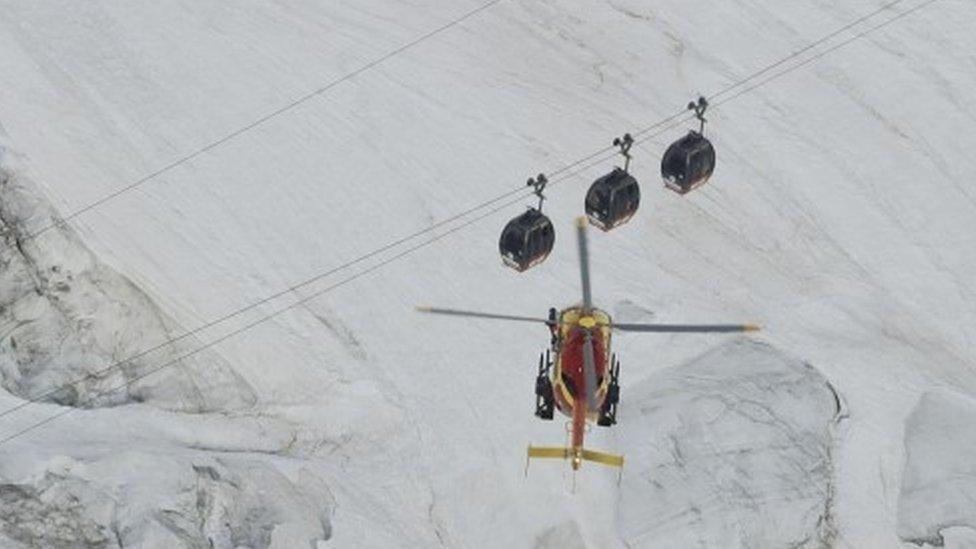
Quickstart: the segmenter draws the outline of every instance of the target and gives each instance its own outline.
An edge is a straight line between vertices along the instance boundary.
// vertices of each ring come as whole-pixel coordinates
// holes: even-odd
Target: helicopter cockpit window
[[[577,393],[573,382],[571,378],[564,372],[563,372],[561,376],[563,383],[569,392],[571,396],[576,397]]]

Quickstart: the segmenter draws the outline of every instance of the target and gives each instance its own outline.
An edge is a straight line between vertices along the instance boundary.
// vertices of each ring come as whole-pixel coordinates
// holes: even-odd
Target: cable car
[[[528,185],[535,187],[535,193],[540,199],[538,208],[530,208],[522,214],[510,220],[503,229],[499,241],[499,250],[504,264],[520,272],[524,271],[540,263],[546,259],[552,250],[555,239],[555,234],[553,226],[549,218],[541,211],[544,198],[542,192],[547,182],[545,176],[541,174],[534,180],[530,178]]]
[[[594,181],[587,193],[585,200],[585,210],[590,223],[604,231],[608,231],[627,222],[636,212],[640,203],[640,188],[635,178],[628,173],[630,157],[629,150],[634,141],[629,133],[620,138],[615,139],[613,143],[620,148],[625,160],[624,168],[615,167],[613,171]]]
[[[621,168],[615,168],[612,172],[596,180],[590,188],[586,196],[585,203],[586,214],[591,224],[603,230],[608,231],[625,223],[636,213],[640,203],[640,191],[639,186],[635,178]]]
[[[705,123],[704,112],[708,105],[704,97],[700,97],[697,104],[693,102],[688,105],[689,110],[693,110],[700,123],[699,131],[690,130],[686,135],[669,146],[662,159],[661,171],[666,187],[683,195],[705,184],[713,173],[716,161],[716,156],[714,148],[708,139],[704,137],[704,127]]]

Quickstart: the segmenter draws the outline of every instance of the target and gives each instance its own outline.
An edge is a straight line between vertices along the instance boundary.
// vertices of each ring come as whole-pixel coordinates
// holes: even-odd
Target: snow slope
[[[279,548],[308,547],[330,538],[330,515],[333,504],[327,486],[303,469],[294,483],[268,463],[238,458],[210,458],[188,455],[154,455],[139,451],[115,451],[113,455],[81,461],[65,457],[51,463],[42,476],[25,484],[2,484],[0,497],[5,509],[1,539],[5,547],[108,547]]]
[[[976,509],[974,505],[973,464],[972,457],[976,440],[976,431],[973,426],[976,412],[973,399],[946,391],[925,393],[908,419],[905,435],[906,461],[898,507],[899,535],[904,539],[919,543],[927,542],[939,546],[963,546],[961,542],[956,545],[950,541],[957,536],[976,541]]]
[[[97,260],[68,226],[52,226],[56,218],[33,184],[7,168],[10,155],[0,146],[0,229],[4,242],[0,255],[3,272],[0,281],[0,325],[5,339],[0,358],[4,387],[11,393],[26,399],[53,401],[72,406],[94,406],[146,401],[184,411],[231,410],[254,405],[255,391],[214,352],[185,356],[201,344],[191,338],[173,342],[177,327],[142,291]],[[147,376],[155,365],[174,362],[173,367],[151,377]],[[50,227],[43,241],[31,236]]]
[[[842,416],[841,402],[831,386],[815,369],[760,343],[743,340],[723,345],[689,363],[672,367],[631,388],[626,394],[628,401],[641,404],[630,408],[616,436],[628,442],[628,476],[622,488],[617,520],[626,546],[699,547],[829,547],[836,535],[833,512],[832,430]]]
[[[976,75],[973,2],[941,1],[709,113],[720,163],[711,185],[683,199],[658,188],[657,157],[682,128],[635,149],[633,170],[645,189],[641,212],[626,228],[592,237],[596,301],[622,318],[667,321],[760,321],[766,328],[761,340],[816,367],[846,401],[848,417],[837,426],[832,451],[836,547],[898,547],[905,421],[921,394],[941,386],[972,395],[976,264],[976,204],[972,190]],[[678,0],[505,1],[74,220],[73,226],[102,262],[126,276],[183,329],[190,329],[515,187],[531,174],[560,167],[609,143],[614,136],[668,116],[697,94],[720,89],[880,5],[866,0],[837,3],[733,0],[703,9]],[[6,482],[41,492],[47,463],[108,459],[87,454],[93,444],[106,455],[146,445],[202,449],[201,461],[229,452],[272,452],[315,472],[336,498],[330,542],[337,546],[472,547],[572,543],[589,547],[622,547],[638,527],[630,511],[659,504],[660,497],[615,487],[612,473],[589,467],[571,496],[563,467],[537,467],[526,481],[519,471],[526,442],[560,442],[562,427],[531,418],[532,367],[547,334],[514,326],[420,318],[410,310],[416,302],[528,313],[575,301],[579,290],[569,221],[580,213],[585,186],[610,164],[553,187],[546,207],[558,226],[557,247],[547,264],[521,276],[501,269],[496,253],[497,232],[516,205],[216,347],[215,351],[258,393],[254,413],[192,416],[137,406],[74,413],[7,444],[0,471]],[[0,18],[0,118],[8,146],[24,155],[20,173],[37,182],[60,212],[69,213],[138,180],[478,5],[474,1],[208,2],[7,0]],[[726,341],[715,337],[627,335],[615,342],[625,365],[622,418],[633,418],[650,393],[630,390]],[[627,431],[594,431],[593,446],[639,455],[654,427],[628,424]],[[3,436],[58,409],[42,405],[3,423]],[[297,298],[289,295],[201,338],[205,342]],[[709,524],[734,523],[742,517],[734,505],[713,507]],[[672,544],[697,544],[698,531],[670,530]],[[808,494],[762,492],[809,507]],[[146,477],[122,472],[116,482],[137,488]],[[707,488],[674,479],[668,494]],[[810,416],[784,408],[789,420],[803,426]],[[340,274],[299,292],[302,296],[342,279]],[[652,531],[631,546],[658,546]]]

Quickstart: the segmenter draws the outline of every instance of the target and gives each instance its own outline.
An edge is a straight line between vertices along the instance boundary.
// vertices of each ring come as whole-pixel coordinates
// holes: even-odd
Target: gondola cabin
[[[661,168],[662,176],[667,187],[683,195],[705,184],[714,171],[716,158],[715,151],[711,143],[701,133],[691,130],[688,134],[672,144],[666,151],[662,160]]]
[[[499,242],[499,248],[504,264],[520,272],[524,271],[544,261],[553,248],[555,237],[553,226],[548,217],[541,213],[538,209],[531,208],[522,214],[512,219],[503,229]]]
[[[627,222],[636,213],[640,203],[640,189],[636,179],[623,169],[615,168],[612,172],[596,180],[591,186],[585,198],[585,209],[589,222],[604,231],[608,231]]]

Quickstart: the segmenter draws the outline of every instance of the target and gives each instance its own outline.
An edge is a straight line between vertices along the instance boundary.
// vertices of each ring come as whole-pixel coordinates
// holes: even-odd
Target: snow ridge
[[[34,230],[52,225],[57,219],[52,209],[30,181],[4,165],[9,156],[0,148],[0,334],[0,374],[4,388],[25,399],[41,399],[72,406],[109,406],[144,401],[166,408],[195,412],[249,408],[257,401],[253,389],[216,353],[206,353],[183,360],[175,367],[126,385],[152,367],[172,360],[200,342],[189,340],[128,360],[171,339],[178,327],[139,287],[98,260],[69,227],[59,224],[33,238]]]
[[[621,427],[624,438],[641,441],[641,445],[628,450],[628,482],[623,485],[619,517],[624,538],[631,546],[645,546],[651,543],[677,547],[831,547],[837,531],[833,519],[834,472],[831,452],[834,426],[843,416],[838,393],[815,368],[760,342],[740,338],[710,351],[688,364],[671,368],[628,391],[627,399],[639,407],[621,412]]]

